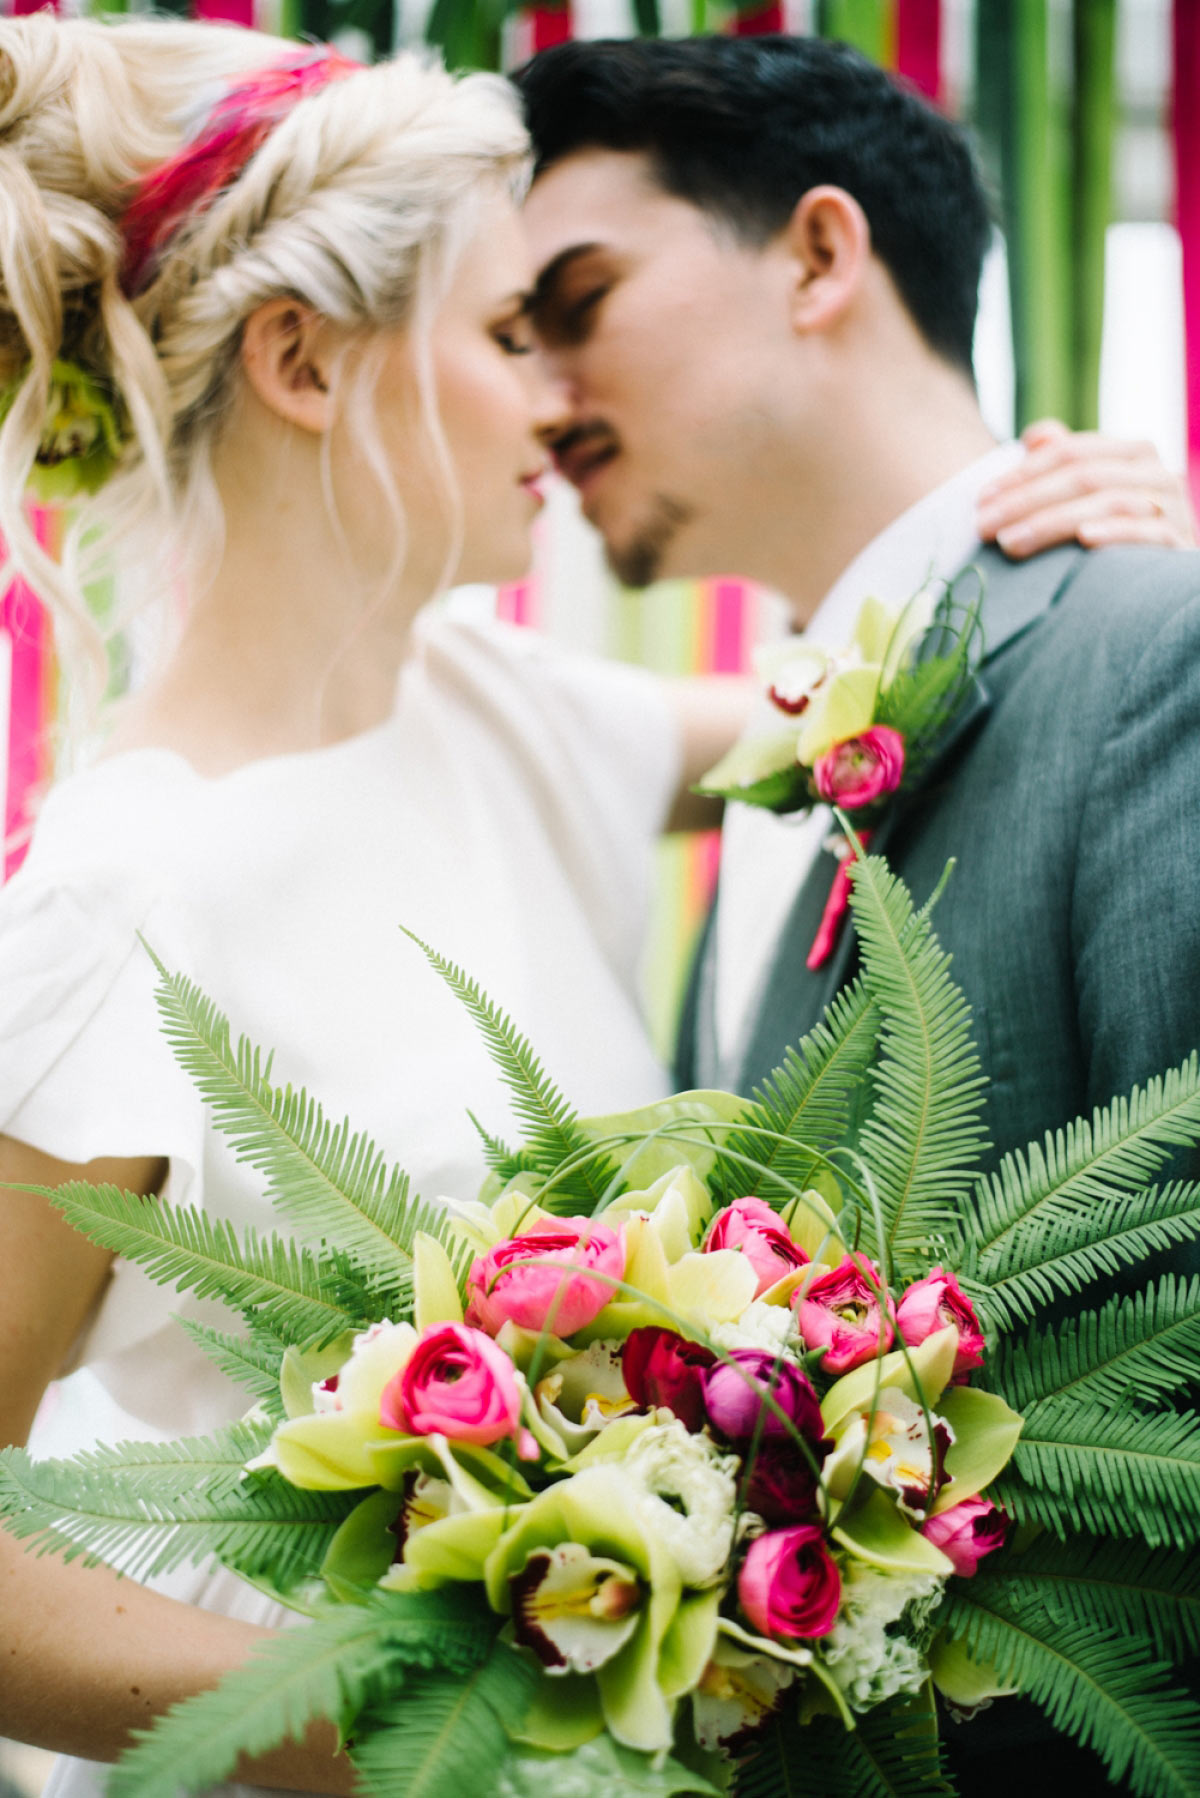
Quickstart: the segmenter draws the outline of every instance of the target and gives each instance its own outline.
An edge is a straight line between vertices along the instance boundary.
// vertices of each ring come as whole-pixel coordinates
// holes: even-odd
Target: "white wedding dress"
[[[168,1197],[259,1230],[275,1227],[255,1175],[235,1160],[158,1030],[152,966],[138,932],[169,968],[194,980],[253,1042],[277,1052],[273,1079],[307,1088],[336,1122],[347,1116],[408,1172],[422,1196],[473,1196],[484,1169],[467,1108],[494,1134],[519,1137],[506,1096],[468,1017],[399,926],[406,926],[474,976],[530,1039],[559,1088],[584,1114],[633,1107],[667,1090],[641,1024],[636,985],[654,843],[679,775],[679,741],[655,681],[639,672],[566,656],[524,633],[431,617],[421,620],[391,720],[364,735],[313,752],[269,758],[212,781],[166,750],[126,752],[65,781],[48,795],[25,868],[0,894],[0,1131],[70,1163],[105,1156],[169,1157]],[[242,1414],[250,1400],[193,1347],[172,1316],[203,1317],[229,1328],[231,1312],[153,1284],[136,1266],[119,1262],[77,1354],[144,1437],[204,1433]],[[256,1621],[283,1621],[277,1607],[225,1571],[187,1570],[164,1584],[176,1595]],[[103,1766],[60,1759],[47,1798],[96,1798],[106,1787]]]

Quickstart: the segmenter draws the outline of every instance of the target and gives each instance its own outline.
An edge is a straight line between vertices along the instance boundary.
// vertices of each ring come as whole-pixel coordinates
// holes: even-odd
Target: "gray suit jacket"
[[[952,857],[956,870],[934,914],[934,925],[974,1010],[976,1039],[991,1086],[988,1126],[995,1154],[1019,1146],[1179,1061],[1200,1044],[1200,554],[1130,548],[1087,553],[1071,546],[1016,565],[987,550],[976,560],[987,581],[983,612],[986,647],[978,691],[919,788],[894,807],[872,842],[923,902]],[[833,858],[824,853],[798,894],[776,955],[737,1084],[748,1093],[814,1023],[857,964],[854,932],[846,926],[832,960],[816,974],[803,965],[833,877]],[[691,1084],[697,1039],[712,1023],[695,1005],[681,1041],[681,1084]]]

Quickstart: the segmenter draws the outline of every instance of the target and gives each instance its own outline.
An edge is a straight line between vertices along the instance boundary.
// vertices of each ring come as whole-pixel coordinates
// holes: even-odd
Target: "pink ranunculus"
[[[814,1523],[766,1533],[752,1541],[738,1578],[738,1594],[742,1609],[754,1627],[766,1636],[813,1639],[829,1634],[836,1621],[841,1601],[841,1579],[837,1566],[824,1545],[822,1528]]]
[[[791,1360],[783,1359],[767,1350],[750,1348],[731,1351],[728,1360],[715,1365],[704,1375],[704,1398],[708,1416],[715,1430],[732,1443],[749,1443],[753,1438],[794,1440],[783,1421],[762,1401],[765,1392],[814,1449],[822,1443],[824,1427],[818,1397],[807,1375]]]
[[[693,1432],[700,1432],[706,1420],[703,1391],[704,1374],[715,1364],[716,1358],[712,1351],[665,1328],[645,1325],[632,1331],[624,1343],[622,1370],[626,1388],[640,1410],[666,1406]]]
[[[623,1234],[584,1216],[542,1222],[533,1231],[502,1242],[472,1264],[469,1277],[467,1321],[495,1336],[508,1320],[530,1331],[546,1330],[564,1339],[591,1323],[617,1292],[614,1283],[623,1279],[626,1259]]]
[[[849,810],[862,808],[897,789],[902,781],[905,756],[903,736],[888,726],[873,726],[858,736],[834,744],[815,764],[813,772],[816,788],[821,798]]]
[[[793,1297],[799,1334],[809,1349],[825,1348],[821,1372],[838,1376],[867,1361],[893,1344],[895,1308],[890,1296],[885,1294],[882,1308],[879,1296],[883,1280],[874,1265],[864,1255],[851,1255]]]
[[[765,1202],[755,1196],[737,1199],[720,1212],[713,1223],[703,1245],[705,1252],[727,1249],[739,1249],[750,1263],[758,1277],[756,1297],[792,1270],[807,1263],[811,1259],[794,1240],[776,1212]]]
[[[432,1325],[422,1334],[404,1367],[387,1383],[380,1400],[380,1420],[385,1426],[410,1435],[441,1434],[452,1440],[488,1445],[508,1436],[518,1435],[522,1400],[514,1368],[507,1355],[483,1332],[466,1325],[449,1322]]]
[[[953,1373],[957,1378],[982,1365],[985,1340],[977,1315],[970,1301],[962,1291],[955,1276],[936,1265],[929,1275],[908,1287],[899,1300],[896,1310],[896,1326],[903,1341],[911,1347],[917,1346],[932,1334],[951,1324],[958,1330],[959,1337]]]
[[[974,1574],[981,1559],[1003,1546],[1009,1521],[1004,1511],[983,1497],[973,1496],[926,1520],[921,1527],[921,1533],[950,1559],[959,1575],[969,1577]]]

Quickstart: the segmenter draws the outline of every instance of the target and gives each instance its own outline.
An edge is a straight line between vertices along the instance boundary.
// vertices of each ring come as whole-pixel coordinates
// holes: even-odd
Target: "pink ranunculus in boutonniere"
[[[864,1255],[850,1255],[831,1271],[814,1279],[806,1289],[798,1289],[792,1301],[801,1338],[809,1349],[825,1348],[822,1371],[838,1377],[891,1347],[894,1337],[895,1304],[883,1290],[882,1279],[876,1267]]]
[[[756,1297],[794,1269],[807,1263],[810,1258],[794,1240],[776,1212],[764,1200],[751,1196],[735,1200],[718,1214],[703,1244],[705,1252],[727,1249],[741,1250],[758,1277]]]
[[[564,1339],[590,1324],[614,1296],[624,1275],[626,1258],[623,1235],[585,1216],[548,1220],[527,1233],[501,1242],[473,1263],[468,1280],[468,1321],[495,1336],[509,1319],[527,1331],[547,1330]]]
[[[822,799],[848,810],[860,809],[895,791],[902,782],[905,757],[904,740],[896,730],[886,726],[873,726],[856,737],[838,742],[815,762],[813,773],[817,791]]]
[[[917,1346],[933,1334],[949,1325],[957,1329],[959,1338],[953,1376],[958,1379],[982,1365],[985,1340],[977,1315],[970,1301],[962,1291],[955,1276],[936,1265],[927,1276],[908,1287],[899,1300],[896,1311],[896,1326],[903,1341],[911,1347]]]

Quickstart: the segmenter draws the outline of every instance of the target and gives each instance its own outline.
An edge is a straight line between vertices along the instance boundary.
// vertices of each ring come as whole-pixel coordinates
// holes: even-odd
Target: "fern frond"
[[[71,1504],[76,1498],[84,1500],[106,1479],[123,1480],[157,1505],[168,1506],[181,1496],[203,1491],[224,1497],[244,1485],[246,1463],[266,1449],[274,1426],[265,1419],[244,1419],[209,1436],[178,1438],[166,1442],[129,1440],[100,1446],[68,1458],[47,1458],[36,1460],[38,1490],[53,1494],[57,1505]],[[5,1515],[4,1502],[0,1497],[0,1515]]]
[[[1010,1463],[1015,1479],[1006,1471],[992,1489],[993,1495],[1022,1521],[1038,1521],[1062,1536],[1079,1529],[1095,1534],[1140,1535],[1151,1545],[1192,1549],[1200,1538],[1200,1431],[1196,1415],[1168,1411],[1141,1415],[1064,1397],[1038,1402],[1025,1412],[1022,1432]]]
[[[1115,1296],[1097,1312],[1087,1312],[1047,1334],[1034,1328],[1021,1341],[1003,1341],[997,1346],[989,1383],[1019,1413],[1048,1398],[1069,1397],[1074,1401],[1118,1404],[1132,1393],[1146,1399],[1162,1399],[1194,1383],[1200,1373],[1200,1276],[1187,1281],[1168,1274],[1147,1290],[1131,1297]]]
[[[972,1207],[964,1217],[963,1248],[968,1258],[967,1271],[990,1286],[1019,1274],[1043,1255],[1042,1238],[1028,1228],[1032,1220],[1058,1218],[1070,1223],[1095,1205],[1105,1205],[1143,1186],[1175,1151],[1200,1140],[1200,1057],[1195,1052],[1181,1066],[1093,1112],[1092,1120],[1080,1119],[1023,1152],[1006,1155],[995,1172],[977,1184]]]
[[[826,1153],[847,1140],[852,1109],[874,1055],[879,1015],[876,1005],[858,980],[836,997],[822,1021],[796,1047],[787,1049],[784,1061],[755,1091],[746,1121],[775,1135],[775,1140],[734,1130],[716,1154],[727,1201],[752,1193],[768,1199],[776,1188],[769,1175],[777,1174],[779,1192],[788,1196],[809,1184],[818,1165],[811,1151]],[[770,1171],[766,1174],[747,1164],[756,1161]]]
[[[220,1299],[235,1309],[254,1310],[259,1321],[285,1340],[305,1342],[329,1337],[385,1315],[361,1289],[354,1303],[335,1295],[334,1276],[340,1271],[350,1277],[349,1265],[328,1257],[323,1266],[310,1251],[275,1236],[260,1239],[251,1228],[240,1243],[229,1224],[196,1210],[110,1187],[71,1182],[57,1188],[36,1188],[60,1209],[70,1223],[93,1241],[140,1265],[159,1283]]]
[[[856,1730],[848,1732],[840,1722],[822,1716],[801,1727],[794,1705],[787,1706],[757,1733],[754,1752],[738,1766],[734,1788],[735,1798],[877,1798],[927,1798],[955,1791],[942,1768],[932,1702],[922,1693],[912,1701],[892,1700],[858,1717]]]
[[[1026,1550],[987,1556],[977,1567],[971,1590],[980,1593],[993,1584],[1000,1589],[1002,1602],[1008,1609],[1042,1607],[1057,1623],[1149,1638],[1155,1658],[1179,1663],[1187,1654],[1200,1653],[1200,1559],[1170,1549],[1150,1549],[1140,1542],[1099,1540],[1076,1536],[1065,1542],[1043,1535]]]
[[[1037,1607],[1007,1606],[997,1583],[976,1588],[976,1582],[955,1581],[942,1617],[952,1634],[963,1638],[974,1657],[996,1667],[1001,1678],[1014,1683],[1046,1713],[1053,1725],[1099,1753],[1114,1781],[1126,1780],[1137,1798],[1193,1798],[1200,1785],[1200,1709],[1186,1693],[1166,1683],[1166,1669],[1154,1661],[1145,1637],[1098,1637],[1090,1625],[1061,1623]]]
[[[876,1101],[861,1131],[858,1145],[875,1178],[882,1206],[886,1245],[902,1277],[922,1270],[933,1237],[954,1222],[966,1201],[985,1138],[980,1120],[984,1083],[970,1034],[970,1011],[964,996],[949,975],[949,958],[934,938],[928,917],[915,914],[910,894],[879,857],[867,857],[855,861],[851,902],[862,948],[864,984],[880,1010],[879,1059],[872,1073]]]
[[[969,1282],[990,1320],[1001,1330],[1028,1318],[1060,1294],[1069,1294],[1178,1244],[1193,1242],[1200,1233],[1200,1185],[1176,1183],[1164,1187],[1110,1194],[1104,1199],[1077,1199],[1031,1213],[1018,1234],[987,1253],[978,1264],[978,1276]]]
[[[189,1337],[227,1377],[249,1390],[263,1410],[275,1421],[284,1415],[280,1391],[280,1374],[285,1342],[265,1330],[257,1330],[245,1335],[227,1333],[195,1320],[180,1317],[175,1320]]]
[[[256,1650],[215,1688],[170,1708],[121,1759],[108,1781],[109,1798],[175,1798],[181,1786],[190,1792],[209,1787],[232,1773],[241,1755],[258,1755],[286,1740],[299,1738],[314,1717],[346,1723],[364,1706],[391,1695],[410,1668],[444,1667],[461,1676],[481,1660],[494,1632],[494,1622],[466,1606],[453,1607],[441,1593],[387,1600],[381,1595],[365,1605],[340,1606],[303,1627],[284,1632]]]
[[[507,1728],[519,1728],[538,1678],[533,1666],[511,1648],[497,1642],[487,1660],[463,1676],[428,1674],[416,1679],[399,1698],[368,1713],[361,1741],[352,1756],[367,1791],[379,1798],[447,1798],[447,1794],[488,1792],[509,1751]]]
[[[552,1177],[563,1162],[580,1157],[579,1168],[555,1183],[559,1191],[587,1200],[593,1208],[602,1200],[616,1176],[616,1169],[593,1150],[584,1134],[575,1128],[577,1115],[545,1073],[531,1045],[473,979],[408,930],[404,931],[468,1012],[479,1031],[503,1081],[513,1095],[513,1109],[532,1134],[523,1151],[539,1173]],[[538,1202],[553,1210],[552,1195],[543,1195]]]
[[[266,1574],[280,1585],[320,1564],[337,1529],[360,1494],[305,1492],[270,1474],[249,1478],[240,1487],[216,1477],[210,1491],[194,1480],[190,1491],[155,1492],[146,1465],[129,1472],[106,1464],[82,1472],[70,1462],[32,1461],[19,1449],[0,1450],[0,1513],[8,1530],[40,1552],[55,1551],[68,1560],[81,1556],[87,1565],[103,1560],[137,1577],[147,1577],[214,1556],[246,1575]]]
[[[285,1217],[308,1236],[353,1254],[373,1276],[411,1291],[411,1249],[416,1230],[446,1228],[441,1213],[429,1207],[419,1219],[414,1217],[407,1176],[398,1168],[388,1170],[383,1156],[365,1132],[351,1133],[348,1120],[335,1127],[306,1093],[270,1083],[271,1062],[243,1036],[233,1047],[228,1020],[195,984],[168,972],[155,957],[161,981],[156,996],[166,1036],[176,1056],[212,1110],[214,1123],[230,1140],[238,1159],[257,1169],[267,1179],[267,1195]]]

